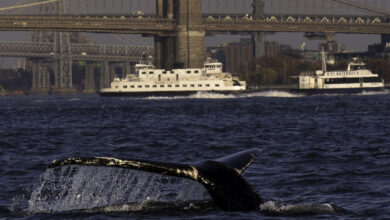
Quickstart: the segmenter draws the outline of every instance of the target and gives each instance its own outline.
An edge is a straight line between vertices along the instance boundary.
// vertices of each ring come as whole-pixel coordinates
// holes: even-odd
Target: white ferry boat
[[[351,62],[349,62],[347,70],[339,71],[326,71],[326,61],[324,53],[322,55],[323,59],[322,70],[318,70],[313,73],[302,73],[298,76],[292,77],[297,79],[297,88],[292,90],[295,92],[303,92],[308,94],[319,93],[356,93],[364,91],[377,91],[384,90],[384,80],[379,77],[378,74],[374,74],[369,70],[365,68],[365,63],[361,62],[357,58],[353,58]]]
[[[140,63],[135,66],[135,74],[129,74],[124,78],[115,78],[111,83],[111,87],[101,89],[100,94],[102,96],[158,96],[181,95],[187,95],[199,92],[232,93],[242,92],[246,90],[246,82],[242,81],[228,73],[224,73],[222,70],[223,65],[219,62],[209,62],[211,61],[205,63],[203,68],[185,69],[174,69],[170,71],[162,69],[157,69],[150,63]]]

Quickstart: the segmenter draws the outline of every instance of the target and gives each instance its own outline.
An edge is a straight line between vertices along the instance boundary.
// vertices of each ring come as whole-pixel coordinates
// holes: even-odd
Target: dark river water
[[[315,218],[332,219],[381,219],[390,218],[390,92],[343,95],[300,96],[284,92],[261,92],[241,96],[227,95],[197,94],[189,97],[155,98],[102,98],[97,96],[38,96],[0,97],[0,218],[45,219],[230,219],[311,219]],[[71,157],[94,156],[141,159],[188,163],[221,157],[250,148],[261,148],[263,152],[243,175],[274,212],[227,212],[207,203],[193,208],[191,203],[187,208],[170,201],[170,209],[148,209],[147,201],[159,188],[147,182],[152,180],[145,174],[137,174],[142,181],[134,185],[130,181],[132,173],[123,170],[83,166],[57,170],[47,170],[47,165],[53,160]],[[344,214],[316,212],[302,214],[279,211],[300,204],[320,204],[325,203],[334,204],[347,210]],[[124,201],[143,203],[135,210],[121,204],[119,200],[131,185],[148,197],[132,197],[133,201]],[[178,187],[181,194],[180,201],[190,198],[202,198],[202,189],[187,181]],[[43,192],[45,187],[51,188],[52,194]],[[141,188],[147,185],[153,192],[148,192]],[[98,204],[102,209],[95,209],[94,204]],[[76,204],[76,199],[84,200]],[[73,182],[64,181],[73,178]]]

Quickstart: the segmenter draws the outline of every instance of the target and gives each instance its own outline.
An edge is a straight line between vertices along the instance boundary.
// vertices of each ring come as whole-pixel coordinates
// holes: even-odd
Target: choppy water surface
[[[309,96],[300,96],[284,92],[263,92],[239,96],[229,95],[198,94],[190,97],[102,98],[95,96],[52,96],[0,97],[0,218],[49,218],[54,219],[73,218],[110,219],[181,218],[262,219],[282,218],[295,219],[325,218],[372,219],[390,218],[390,93],[367,93],[355,95]],[[168,179],[164,176],[141,173],[136,174],[132,171],[112,168],[80,167],[70,167],[53,170],[45,170],[51,160],[82,156],[102,156],[185,162],[216,158],[253,147],[263,148],[263,153],[243,175],[250,182],[271,208],[287,209],[290,205],[330,203],[347,209],[348,213],[342,216],[319,213],[302,216],[270,214],[255,212],[225,212],[208,203],[196,204],[192,200],[210,200],[201,186],[179,178]],[[156,200],[163,200],[168,205],[166,209],[155,211]]]

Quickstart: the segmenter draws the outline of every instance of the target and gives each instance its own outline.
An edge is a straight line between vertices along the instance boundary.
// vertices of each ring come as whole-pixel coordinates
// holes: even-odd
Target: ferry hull
[[[214,91],[164,91],[144,92],[101,92],[98,94],[102,97],[126,96],[141,97],[152,97],[177,96],[187,96],[195,94],[199,92],[209,93],[226,94],[237,94],[247,92],[244,90],[218,91],[212,90]]]
[[[350,88],[330,89],[292,89],[291,92],[304,94],[307,95],[326,94],[354,94],[368,92],[378,92],[385,91],[385,88],[383,87],[374,87],[370,88]]]

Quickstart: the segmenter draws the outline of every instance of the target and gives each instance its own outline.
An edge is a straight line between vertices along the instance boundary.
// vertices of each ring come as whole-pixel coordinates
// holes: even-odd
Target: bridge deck
[[[95,32],[140,34],[156,36],[172,36],[176,27],[176,23],[174,19],[138,18],[122,18],[118,17],[112,18],[108,18],[61,16],[0,16],[0,31],[8,30],[17,31],[24,31],[28,30],[33,31],[45,31],[84,32]],[[375,22],[369,18],[359,20],[355,19],[339,21],[340,19],[329,18],[327,21],[308,18],[305,22],[304,19],[293,18],[289,22],[286,17],[282,20],[276,18],[274,19],[254,20],[238,18],[232,19],[228,19],[226,17],[218,19],[204,19],[205,31],[218,32],[254,32],[258,31],[273,32],[323,32],[346,33],[377,34],[390,34],[390,24],[379,19]]]

